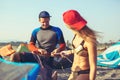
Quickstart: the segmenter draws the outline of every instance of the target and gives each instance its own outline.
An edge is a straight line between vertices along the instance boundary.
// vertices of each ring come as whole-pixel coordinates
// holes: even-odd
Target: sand
[[[96,80],[120,80],[120,69],[112,69],[104,67],[99,67],[98,65],[97,69],[97,73]],[[68,69],[57,69],[58,73],[58,79],[56,80],[67,80],[70,74],[70,68],[66,68]],[[100,51],[97,53],[101,53],[104,51]]]

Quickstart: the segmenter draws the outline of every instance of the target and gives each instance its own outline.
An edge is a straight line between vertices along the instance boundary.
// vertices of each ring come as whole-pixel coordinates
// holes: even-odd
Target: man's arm
[[[31,52],[35,51],[38,51],[38,49],[33,42],[31,42],[28,44],[28,48]]]
[[[59,51],[65,50],[66,46],[66,44],[65,43],[61,43],[60,45],[59,43]]]

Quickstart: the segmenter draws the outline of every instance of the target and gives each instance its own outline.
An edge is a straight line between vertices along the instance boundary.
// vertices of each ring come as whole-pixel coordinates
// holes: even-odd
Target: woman
[[[76,10],[69,10],[65,12],[64,12],[63,16],[63,20],[67,27],[72,30],[74,34],[75,34],[72,42],[73,48],[72,50],[62,51],[60,53],[61,56],[64,57],[71,54],[74,54],[74,58],[71,70],[71,72],[70,76],[68,80],[95,80],[96,74],[96,68],[97,52],[96,48],[97,46],[97,42],[96,37],[97,39],[97,34],[96,34],[97,32],[91,29],[86,25],[87,23],[87,21],[83,18],[82,17]]]

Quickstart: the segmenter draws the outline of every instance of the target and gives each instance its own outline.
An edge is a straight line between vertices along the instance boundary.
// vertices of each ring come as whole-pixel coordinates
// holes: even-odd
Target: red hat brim
[[[85,28],[85,26],[87,23],[87,21],[83,20],[85,21],[82,21],[75,23],[71,25],[70,24],[71,28],[72,28],[76,30],[81,30],[84,26]]]

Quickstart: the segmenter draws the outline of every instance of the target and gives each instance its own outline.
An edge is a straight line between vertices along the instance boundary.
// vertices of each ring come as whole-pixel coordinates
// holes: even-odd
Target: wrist
[[[74,54],[74,49],[70,50],[71,52],[71,54]]]
[[[69,54],[73,54],[73,50],[69,50]]]
[[[56,52],[60,52],[61,50],[62,49],[58,48],[57,47]]]

